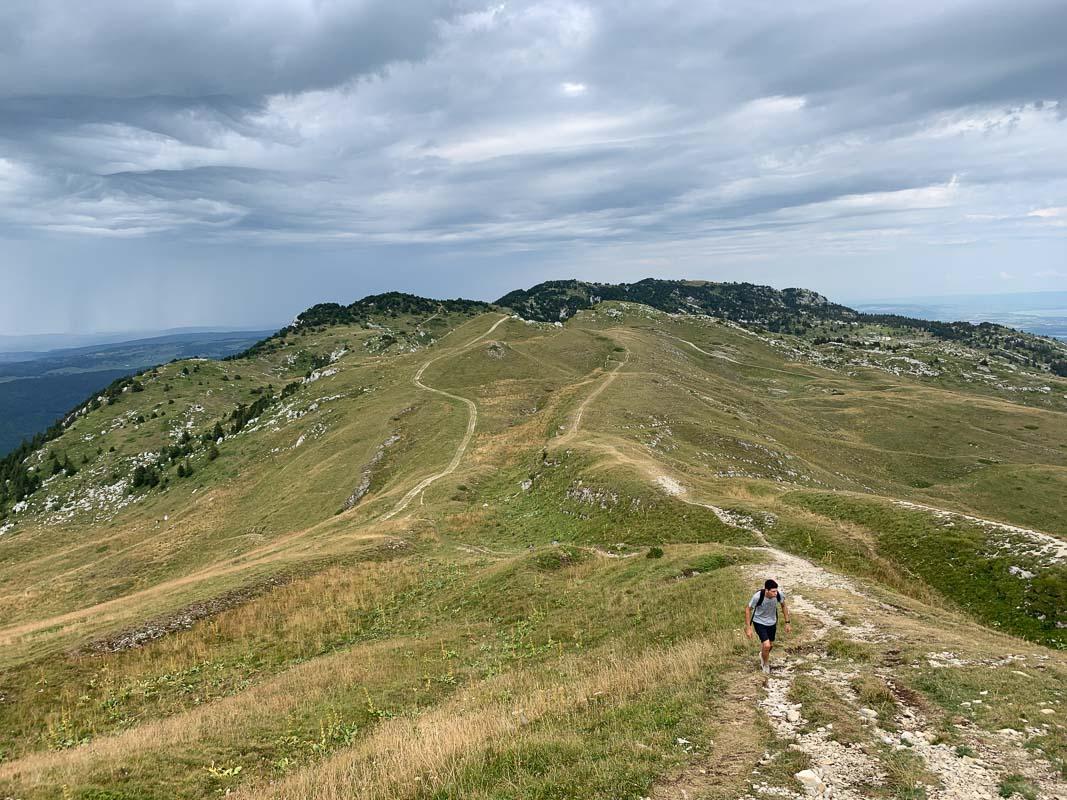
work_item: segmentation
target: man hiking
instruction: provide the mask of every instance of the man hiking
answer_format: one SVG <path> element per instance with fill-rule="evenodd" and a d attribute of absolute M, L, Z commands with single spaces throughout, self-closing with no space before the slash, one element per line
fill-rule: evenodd
<path fill-rule="evenodd" d="M 791 625 L 784 595 L 779 589 L 777 583 L 772 579 L 767 579 L 763 589 L 755 593 L 745 608 L 745 630 L 747 638 L 752 639 L 754 629 L 761 643 L 760 658 L 761 669 L 766 674 L 770 674 L 769 656 L 775 640 L 778 617 L 778 607 L 781 606 L 787 628 L 791 633 Z"/>

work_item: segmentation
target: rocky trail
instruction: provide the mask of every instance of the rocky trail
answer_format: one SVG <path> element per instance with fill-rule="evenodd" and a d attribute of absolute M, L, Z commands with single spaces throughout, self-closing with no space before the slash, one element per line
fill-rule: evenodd
<path fill-rule="evenodd" d="M 964 746 L 943 743 L 928 716 L 908 692 L 895 685 L 892 669 L 866 664 L 849 664 L 847 668 L 832 666 L 825 642 L 832 633 L 848 641 L 887 646 L 899 638 L 889 625 L 845 624 L 846 605 L 856 600 L 881 605 L 883 614 L 895 614 L 893 607 L 866 598 L 851 581 L 797 557 L 772 548 L 765 548 L 772 561 L 750 570 L 754 580 L 769 574 L 793 590 L 788 595 L 792 610 L 811 624 L 810 651 L 772 659 L 773 672 L 766 682 L 765 695 L 757 704 L 771 722 L 777 738 L 810 757 L 811 767 L 794 774 L 804 792 L 767 781 L 761 774 L 776 756 L 765 754 L 751 777 L 751 789 L 741 800 L 814 797 L 860 800 L 874 796 L 898 763 L 894 754 L 909 753 L 922 786 L 914 796 L 935 800 L 988 800 L 997 799 L 1004 774 L 1020 774 L 1040 789 L 1039 798 L 1067 799 L 1067 786 L 1047 763 L 1022 748 L 1022 733 L 1008 729 L 992 735 L 969 725 L 957 725 L 957 733 L 966 741 Z M 832 723 L 813 728 L 808 719 L 813 710 L 793 701 L 793 688 L 798 676 L 804 676 L 832 692 L 863 727 L 865 735 L 860 742 L 837 741 Z M 864 706 L 852 682 L 865 676 L 879 679 L 893 693 L 896 709 L 890 721 L 883 721 L 874 709 Z"/>
<path fill-rule="evenodd" d="M 899 770 L 910 769 L 916 780 L 910 797 L 928 800 L 992 800 L 999 797 L 1004 775 L 1020 775 L 1035 789 L 1040 800 L 1067 800 L 1067 785 L 1050 764 L 1022 747 L 1026 737 L 1043 733 L 1047 726 L 1019 731 L 1007 728 L 992 734 L 963 721 L 955 729 L 964 744 L 944 742 L 917 696 L 895 682 L 892 668 L 831 657 L 827 641 L 832 638 L 892 651 L 903 635 L 894 629 L 893 618 L 902 610 L 869 596 L 848 578 L 771 546 L 755 519 L 688 498 L 686 487 L 667 475 L 654 478 L 662 490 L 680 500 L 710 509 L 722 522 L 753 533 L 768 561 L 745 568 L 755 586 L 771 575 L 784 587 L 791 611 L 804 621 L 805 635 L 802 641 L 781 641 L 772 658 L 772 671 L 756 704 L 770 722 L 778 743 L 807 757 L 811 766 L 786 776 L 772 763 L 783 756 L 781 748 L 764 752 L 748 779 L 748 790 L 737 800 L 800 800 L 811 797 L 848 800 L 895 796 L 885 789 Z M 809 720 L 820 712 L 796 700 L 795 685 L 800 677 L 813 682 L 846 709 L 859 736 L 839 736 L 832 722 L 816 726 Z M 854 682 L 866 678 L 879 680 L 892 695 L 892 717 L 864 705 Z M 988 664 L 957 658 L 954 653 L 928 652 L 927 664 L 953 669 L 978 663 L 994 668 L 1025 660 L 1023 656 L 1009 655 Z M 704 794 L 682 778 L 654 793 L 657 798 L 695 800 Z M 878 608 L 879 620 L 852 621 L 859 606 Z M 752 669 L 758 669 L 757 648 L 752 648 Z"/>

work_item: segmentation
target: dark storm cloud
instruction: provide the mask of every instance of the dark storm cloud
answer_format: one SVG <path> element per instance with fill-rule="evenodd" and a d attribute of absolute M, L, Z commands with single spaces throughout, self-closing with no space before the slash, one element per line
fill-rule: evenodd
<path fill-rule="evenodd" d="M 136 240 L 138 259 L 153 248 L 211 247 L 219 263 L 265 257 L 274 248 L 299 248 L 303 264 L 333 259 L 342 246 L 376 262 L 400 252 L 432 271 L 466 255 L 555 265 L 591 258 L 591 244 L 637 271 L 670 255 L 681 265 L 699 258 L 733 264 L 737 278 L 749 264 L 790 259 L 778 282 L 798 283 L 796 253 L 811 252 L 804 269 L 817 276 L 822 252 L 865 259 L 894 247 L 925 248 L 926 259 L 965 243 L 1036 242 L 1039 260 L 1062 258 L 1067 217 L 1067 127 L 1062 76 L 1067 74 L 1067 8 L 1060 2 L 845 3 L 517 2 L 489 6 L 471 2 L 174 2 L 135 5 L 115 0 L 78 6 L 54 1 L 8 3 L 0 11 L 0 242 L 18 240 L 20 259 L 66 251 L 73 266 L 86 239 Z"/>
<path fill-rule="evenodd" d="M 105 96 L 173 95 L 187 97 L 222 94 L 251 96 L 329 87 L 353 77 L 378 70 L 394 61 L 424 57 L 436 34 L 436 23 L 451 10 L 449 3 L 432 0 L 413 2 L 362 0 L 355 2 L 172 2 L 131 3 L 126 0 L 97 0 L 91 3 L 71 3 L 64 0 L 8 0 L 0 12 L 0 94 L 11 96 L 43 94 Z"/>

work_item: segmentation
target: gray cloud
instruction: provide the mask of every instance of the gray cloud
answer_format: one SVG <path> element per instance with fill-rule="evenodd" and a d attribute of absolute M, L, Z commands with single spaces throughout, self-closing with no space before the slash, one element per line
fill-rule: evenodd
<path fill-rule="evenodd" d="M 204 0 L 131 3 L 124 0 L 102 0 L 78 5 L 60 0 L 13 0 L 0 8 L 0 29 L 7 32 L 0 41 L 0 93 L 11 96 L 32 95 L 146 96 L 259 95 L 330 87 L 356 76 L 376 71 L 397 60 L 422 58 L 437 35 L 437 23 L 454 12 L 444 0 L 396 3 L 385 0 L 359 0 L 355 2 L 300 2 L 294 1 L 217 3 Z"/>
<path fill-rule="evenodd" d="M 665 254 L 694 274 L 848 288 L 848 276 L 819 270 L 830 258 L 880 259 L 894 250 L 928 266 L 965 246 L 987 254 L 1024 241 L 1034 269 L 1008 271 L 1054 283 L 1065 253 L 1061 209 L 1067 206 L 1067 131 L 1062 76 L 1067 73 L 1067 9 L 1055 1 L 871 4 L 829 1 L 795 4 L 515 2 L 485 7 L 472 2 L 164 3 L 140 8 L 115 0 L 79 9 L 54 1 L 8 3 L 0 12 L 0 236 L 18 258 L 0 261 L 0 270 L 19 270 L 46 252 L 75 268 L 87 240 L 138 241 L 137 254 L 207 248 L 238 271 L 285 248 L 305 264 L 336 264 L 344 251 L 364 265 L 383 263 L 401 252 L 428 275 L 465 258 L 483 264 L 523 264 L 522 273 L 595 270 L 609 251 L 619 273 L 669 271 Z M 1001 268 L 980 255 L 973 267 L 1002 289 Z M 504 272 L 493 284 L 509 289 L 514 279 Z"/>

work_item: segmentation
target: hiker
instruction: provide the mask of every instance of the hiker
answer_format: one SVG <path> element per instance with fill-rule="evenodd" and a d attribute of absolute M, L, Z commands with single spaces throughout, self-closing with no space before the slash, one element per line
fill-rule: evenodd
<path fill-rule="evenodd" d="M 792 631 L 784 596 L 773 579 L 766 579 L 763 589 L 755 593 L 745 608 L 745 630 L 747 638 L 753 638 L 753 628 L 761 641 L 760 658 L 761 669 L 766 674 L 770 674 L 769 656 L 775 640 L 778 617 L 778 607 L 781 606 L 787 630 Z"/>

